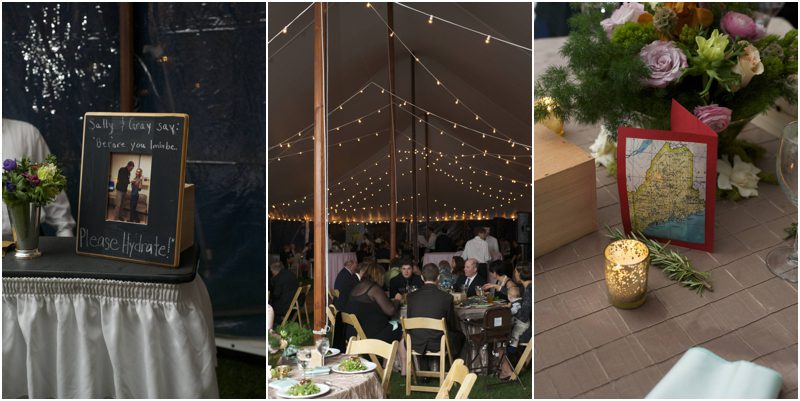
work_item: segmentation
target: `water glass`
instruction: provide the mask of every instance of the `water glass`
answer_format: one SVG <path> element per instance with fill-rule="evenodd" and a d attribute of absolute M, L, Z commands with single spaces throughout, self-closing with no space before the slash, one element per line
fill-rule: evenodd
<path fill-rule="evenodd" d="M 797 197 L 798 175 L 797 167 L 798 161 L 798 130 L 797 121 L 793 121 L 784 128 L 776 160 L 776 176 L 783 192 L 791 203 L 797 206 Z M 767 255 L 766 262 L 768 268 L 777 276 L 787 281 L 797 282 L 798 257 L 797 252 L 797 237 L 796 235 L 792 246 L 781 246 L 774 249 Z"/>

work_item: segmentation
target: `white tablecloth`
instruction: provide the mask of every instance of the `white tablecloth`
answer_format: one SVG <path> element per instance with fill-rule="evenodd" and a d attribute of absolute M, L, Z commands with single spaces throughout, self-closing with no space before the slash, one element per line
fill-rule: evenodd
<path fill-rule="evenodd" d="M 348 260 L 352 260 L 353 262 L 357 262 L 357 258 L 356 253 L 350 252 L 346 252 L 342 253 L 328 253 L 328 272 L 329 288 L 332 290 L 334 287 L 335 280 L 339 272 L 344 266 Z"/>
<path fill-rule="evenodd" d="M 425 253 L 423 257 L 423 265 L 430 263 L 435 263 L 438 267 L 438 263 L 443 260 L 448 262 L 448 263 L 452 264 L 452 260 L 453 256 L 460 256 L 461 252 L 432 252 L 428 253 Z"/>
<path fill-rule="evenodd" d="M 3 349 L 2 396 L 8 398 L 218 398 L 216 371 L 216 354 L 210 298 L 203 282 L 199 276 L 192 282 L 181 284 L 164 284 L 85 279 L 2 278 L 2 345 Z"/>

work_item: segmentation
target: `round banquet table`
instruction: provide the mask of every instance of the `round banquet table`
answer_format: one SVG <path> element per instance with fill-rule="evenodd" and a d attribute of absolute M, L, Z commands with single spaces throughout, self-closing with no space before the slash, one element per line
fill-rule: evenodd
<path fill-rule="evenodd" d="M 355 262 L 357 261 L 356 253 L 352 252 L 343 252 L 339 253 L 328 253 L 328 276 L 329 288 L 333 290 L 335 282 L 337 276 L 339 272 L 344 266 L 347 261 L 351 260 Z"/>
<path fill-rule="evenodd" d="M 461 254 L 461 252 L 430 252 L 424 254 L 423 259 L 423 267 L 425 264 L 432 263 L 438 265 L 440 261 L 446 261 L 450 264 L 453 256 L 457 256 Z"/>
<path fill-rule="evenodd" d="M 316 398 L 343 399 L 380 399 L 385 398 L 385 394 L 379 378 L 375 370 L 371 372 L 360 374 L 343 374 L 331 372 L 330 374 L 310 377 L 313 382 L 318 383 L 326 384 L 332 388 L 328 393 Z M 344 352 L 338 355 L 325 358 L 325 365 L 329 367 L 337 365 L 344 357 Z M 297 364 L 290 364 L 292 370 L 289 377 L 299 380 L 301 375 Z M 268 398 L 273 399 L 280 398 L 276 389 L 269 387 L 269 391 Z"/>
<path fill-rule="evenodd" d="M 474 334 L 480 333 L 481 328 L 467 323 L 467 321 L 478 321 L 482 319 L 485 311 L 491 307 L 497 306 L 499 304 L 492 304 L 494 305 L 463 307 L 456 305 L 454 309 L 456 317 L 458 320 L 461 331 L 465 337 Z M 482 366 L 486 366 L 489 360 L 489 353 L 488 348 L 475 349 L 470 343 L 465 339 L 460 355 L 454 355 L 454 359 L 459 357 L 462 358 L 470 371 Z M 403 317 L 407 317 L 407 305 L 402 305 L 399 316 Z M 486 375 L 486 370 L 482 370 L 482 374 Z M 474 357 L 474 362 L 470 363 Z M 478 353 L 479 357 L 475 358 Z"/>

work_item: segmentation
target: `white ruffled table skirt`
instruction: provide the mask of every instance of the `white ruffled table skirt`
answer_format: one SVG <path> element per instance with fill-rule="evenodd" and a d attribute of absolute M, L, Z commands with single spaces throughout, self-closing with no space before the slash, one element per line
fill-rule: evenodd
<path fill-rule="evenodd" d="M 181 284 L 164 284 L 85 279 L 21 278 L 3 278 L 2 311 L 2 398 L 218 398 L 216 371 L 216 352 L 211 304 L 207 289 L 198 275 L 192 282 Z"/>

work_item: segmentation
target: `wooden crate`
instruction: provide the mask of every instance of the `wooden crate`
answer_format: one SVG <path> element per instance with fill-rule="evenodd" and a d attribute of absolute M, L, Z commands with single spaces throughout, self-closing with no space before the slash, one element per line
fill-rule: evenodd
<path fill-rule="evenodd" d="M 534 257 L 541 256 L 598 229 L 596 202 L 597 204 L 595 165 L 593 157 L 575 145 L 557 135 L 543 125 L 537 124 L 534 128 Z"/>

